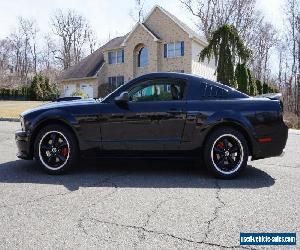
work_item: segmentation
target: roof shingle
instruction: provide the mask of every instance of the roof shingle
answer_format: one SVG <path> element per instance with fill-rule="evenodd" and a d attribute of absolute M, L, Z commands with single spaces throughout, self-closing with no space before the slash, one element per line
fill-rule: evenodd
<path fill-rule="evenodd" d="M 92 77 L 96 76 L 97 73 L 103 64 L 104 62 L 104 58 L 103 51 L 120 47 L 126 36 L 125 34 L 125 36 L 117 37 L 111 40 L 107 43 L 91 54 L 80 61 L 76 64 L 65 71 L 58 77 L 58 80 L 62 81 L 63 80 L 71 79 Z"/>

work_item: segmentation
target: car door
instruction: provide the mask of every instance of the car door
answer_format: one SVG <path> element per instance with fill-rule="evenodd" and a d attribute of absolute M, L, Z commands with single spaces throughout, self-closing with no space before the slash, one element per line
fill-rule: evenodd
<path fill-rule="evenodd" d="M 186 117 L 186 102 L 184 93 L 186 84 L 183 80 L 169 79 L 149 79 L 136 84 L 127 89 L 130 99 L 128 103 L 121 105 L 116 103 L 110 104 L 112 112 L 104 116 L 104 122 L 101 122 L 102 145 L 103 149 L 110 150 L 154 151 L 157 150 L 178 150 L 180 147 L 182 135 L 184 129 Z"/>

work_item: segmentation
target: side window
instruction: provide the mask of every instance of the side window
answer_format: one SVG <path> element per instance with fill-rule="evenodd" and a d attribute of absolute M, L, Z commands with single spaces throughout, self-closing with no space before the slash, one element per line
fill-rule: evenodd
<path fill-rule="evenodd" d="M 136 102 L 157 101 L 163 101 L 182 100 L 184 97 L 185 88 L 185 84 L 183 81 L 175 80 L 151 80 L 142 83 L 132 88 L 129 92 L 130 101 Z"/>
<path fill-rule="evenodd" d="M 214 83 L 209 83 L 207 79 L 206 81 L 198 81 L 193 83 L 189 88 L 188 99 L 190 100 L 194 100 L 213 99 L 222 99 L 227 98 L 228 92 L 229 91 L 219 86 L 215 86 Z"/>

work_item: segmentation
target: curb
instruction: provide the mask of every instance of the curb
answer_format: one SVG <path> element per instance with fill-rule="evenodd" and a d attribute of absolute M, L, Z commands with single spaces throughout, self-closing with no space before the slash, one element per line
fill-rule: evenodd
<path fill-rule="evenodd" d="M 299 134 L 300 136 L 300 130 L 293 129 L 289 129 L 289 132 L 292 132 L 294 134 Z"/>
<path fill-rule="evenodd" d="M 0 121 L 16 122 L 19 122 L 20 120 L 21 119 L 15 118 L 1 118 L 0 116 Z"/>

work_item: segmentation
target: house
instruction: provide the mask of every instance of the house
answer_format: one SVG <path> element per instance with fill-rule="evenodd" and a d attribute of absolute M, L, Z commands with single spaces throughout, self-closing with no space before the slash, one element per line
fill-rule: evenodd
<path fill-rule="evenodd" d="M 156 5 L 145 19 L 143 23 L 138 22 L 132 30 L 132 31 L 124 36 L 114 38 L 96 51 L 63 73 L 60 77 L 60 92 L 61 96 L 70 96 L 76 90 L 80 89 L 90 97 L 97 97 L 102 96 L 124 83 L 140 75 L 151 72 L 182 72 L 195 74 L 210 79 L 215 79 L 215 65 L 213 61 L 198 62 L 198 56 L 200 52 L 207 44 L 207 42 L 176 17 L 161 7 Z"/>

